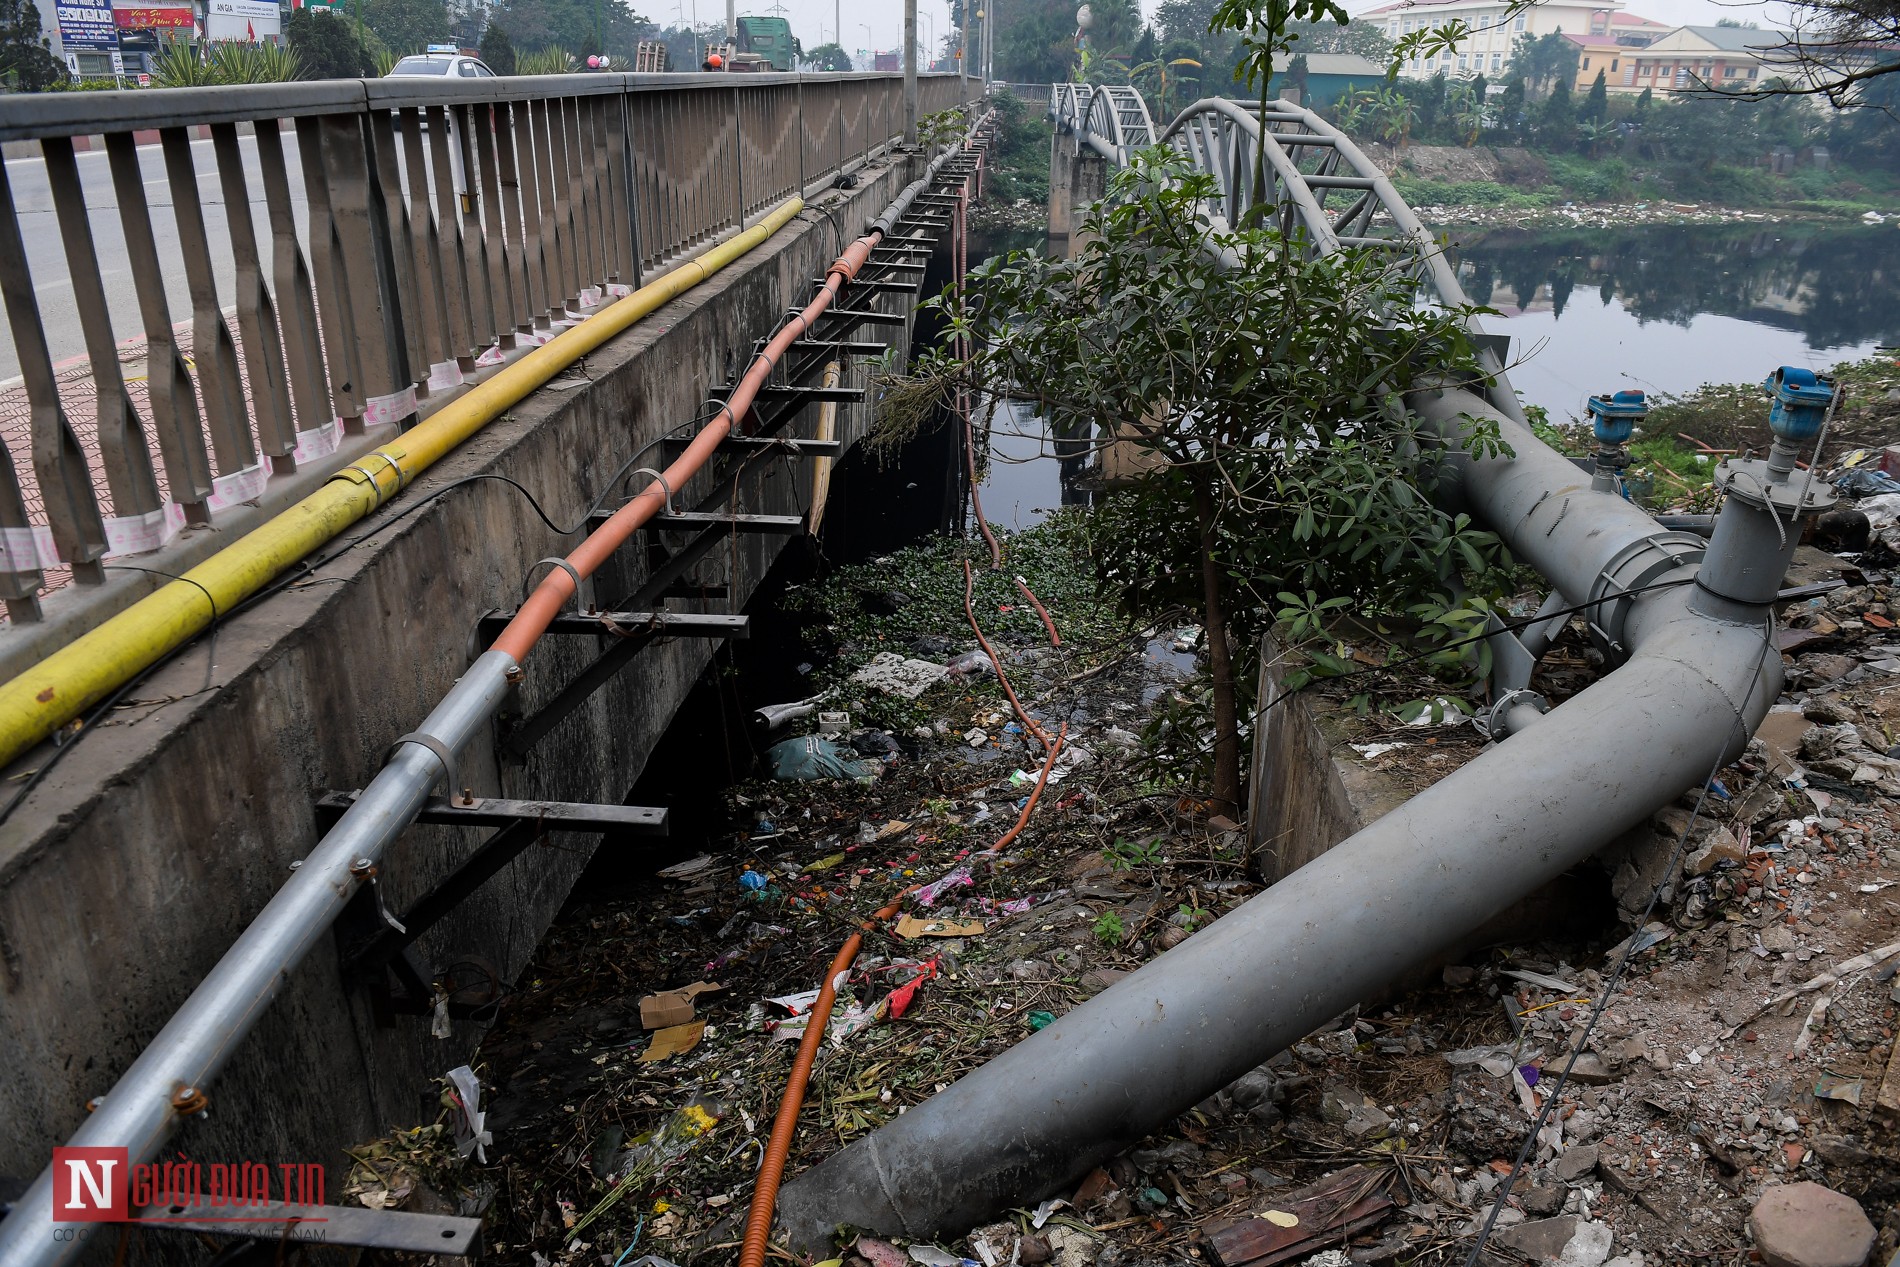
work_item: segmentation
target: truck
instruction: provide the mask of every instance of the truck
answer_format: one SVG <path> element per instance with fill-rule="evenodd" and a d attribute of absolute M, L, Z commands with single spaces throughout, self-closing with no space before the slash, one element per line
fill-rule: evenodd
<path fill-rule="evenodd" d="M 781 17 L 740 16 L 736 20 L 737 54 L 733 60 L 733 70 L 741 68 L 790 72 L 795 68 L 795 49 L 789 21 Z"/>

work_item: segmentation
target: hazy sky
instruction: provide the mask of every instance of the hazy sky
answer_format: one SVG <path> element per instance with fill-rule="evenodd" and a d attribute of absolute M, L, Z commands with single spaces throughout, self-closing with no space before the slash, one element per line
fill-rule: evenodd
<path fill-rule="evenodd" d="M 843 25 L 847 49 L 897 49 L 902 41 L 903 0 L 738 0 L 737 13 L 784 14 L 807 47 L 834 39 L 838 22 Z M 1771 25 L 1781 6 L 1755 0 L 1624 0 L 1630 11 L 1671 24 L 1712 24 L 1724 15 Z M 694 16 L 702 23 L 724 20 L 724 0 L 634 0 L 635 11 L 666 26 Z M 919 30 L 922 37 L 943 36 L 950 28 L 948 4 L 943 0 L 919 0 Z M 1345 0 L 1349 9 L 1356 12 L 1378 6 L 1386 0 Z M 1143 12 L 1151 16 L 1161 0 L 1140 0 Z M 996 0 L 1002 15 L 1013 0 Z"/>

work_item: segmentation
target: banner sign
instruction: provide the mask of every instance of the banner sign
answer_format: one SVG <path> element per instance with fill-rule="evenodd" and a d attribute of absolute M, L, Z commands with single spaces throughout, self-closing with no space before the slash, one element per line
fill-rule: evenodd
<path fill-rule="evenodd" d="M 118 7 L 114 9 L 115 24 L 122 30 L 189 29 L 194 25 L 194 16 L 191 7 Z"/>
<path fill-rule="evenodd" d="M 233 41 L 257 43 L 278 38 L 281 33 L 280 11 L 277 4 L 266 0 L 210 0 L 206 6 L 205 37 L 212 41 Z"/>
<path fill-rule="evenodd" d="M 81 48 L 102 51 L 117 48 L 117 29 L 110 0 L 59 0 L 55 10 L 62 44 L 69 48 Z"/>

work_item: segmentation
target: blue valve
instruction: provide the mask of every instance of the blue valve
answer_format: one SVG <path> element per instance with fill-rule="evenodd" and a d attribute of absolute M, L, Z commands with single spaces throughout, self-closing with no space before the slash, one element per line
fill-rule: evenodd
<path fill-rule="evenodd" d="M 1771 430 L 1778 438 L 1796 443 L 1811 439 L 1819 433 L 1836 390 L 1834 380 L 1804 368 L 1783 365 L 1763 381 L 1763 389 L 1775 398 L 1770 415 Z"/>
<path fill-rule="evenodd" d="M 1622 445 L 1631 437 L 1636 423 L 1646 417 L 1648 410 L 1645 393 L 1638 390 L 1625 390 L 1588 397 L 1586 408 L 1593 421 L 1595 437 L 1599 443 L 1607 445 Z"/>

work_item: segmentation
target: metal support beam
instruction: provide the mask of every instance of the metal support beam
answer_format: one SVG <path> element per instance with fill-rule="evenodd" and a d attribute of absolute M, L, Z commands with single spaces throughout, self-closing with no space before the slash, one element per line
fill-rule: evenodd
<path fill-rule="evenodd" d="M 908 325 L 911 317 L 907 314 L 896 314 L 854 309 L 829 309 L 821 315 L 821 320 L 835 320 L 851 324 L 861 322 L 886 325 Z M 788 310 L 788 314 L 795 315 L 799 310 Z"/>
<path fill-rule="evenodd" d="M 721 443 L 721 449 L 742 452 L 772 453 L 783 454 L 788 452 L 801 457 L 841 457 L 844 449 L 843 441 L 831 440 L 781 438 L 769 436 L 730 436 Z"/>
<path fill-rule="evenodd" d="M 596 831 L 628 831 L 652 834 L 665 834 L 668 813 L 662 808 L 486 797 L 462 797 L 459 793 L 452 798 L 431 797 L 414 821 L 428 825 L 491 828 L 526 822 L 543 826 L 550 830 Z M 329 791 L 315 804 L 318 824 L 326 828 L 358 801 L 361 791 Z"/>
<path fill-rule="evenodd" d="M 796 340 L 791 346 L 795 349 L 817 351 L 829 354 L 844 354 L 878 356 L 887 351 L 890 345 L 884 342 L 872 341 L 834 341 L 807 337 Z"/>
<path fill-rule="evenodd" d="M 595 613 L 561 613 L 549 626 L 548 634 L 622 638 L 650 635 L 660 637 L 702 637 L 720 639 L 743 639 L 749 637 L 749 617 L 741 615 L 653 610 L 629 610 Z M 487 641 L 495 637 L 515 613 L 496 610 L 483 616 L 478 634 Z"/>
<path fill-rule="evenodd" d="M 830 388 L 815 386 L 768 384 L 757 389 L 757 398 L 771 400 L 794 400 L 808 403 L 831 401 L 843 403 L 853 403 L 863 400 L 865 393 L 863 388 L 843 387 Z M 716 389 L 717 393 L 724 394 L 730 391 L 730 385 Z"/>
<path fill-rule="evenodd" d="M 203 1198 L 194 1201 L 144 1207 L 132 1218 L 135 1224 L 146 1229 L 255 1239 L 265 1245 L 347 1247 L 431 1255 L 470 1256 L 480 1250 L 481 1219 L 342 1206 L 282 1203 L 235 1207 L 227 1201 L 215 1203 Z"/>

